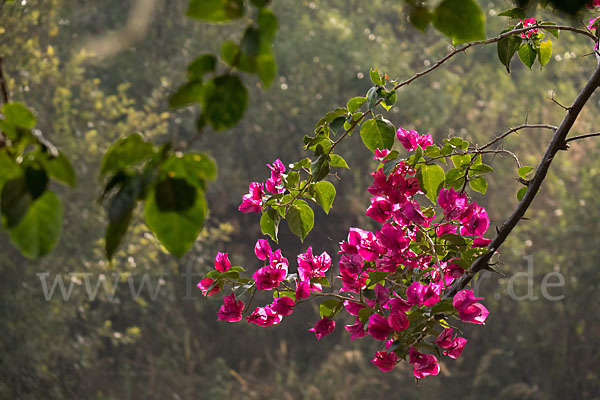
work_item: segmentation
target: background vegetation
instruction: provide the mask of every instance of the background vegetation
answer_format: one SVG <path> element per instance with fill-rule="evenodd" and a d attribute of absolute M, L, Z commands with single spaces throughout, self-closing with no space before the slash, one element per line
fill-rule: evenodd
<path fill-rule="evenodd" d="M 207 132 L 188 149 L 210 153 L 219 163 L 219 178 L 206 190 L 211 212 L 200 239 L 189 253 L 179 259 L 167 254 L 139 219 L 111 265 L 104 261 L 103 234 L 105 211 L 97 201 L 100 191 L 97 176 L 103 152 L 117 138 L 138 131 L 158 144 L 171 138 L 190 139 L 195 133 L 195 108 L 169 111 L 166 99 L 185 79 L 185 67 L 198 53 L 214 51 L 225 36 L 240 40 L 239 27 L 200 24 L 184 17 L 187 0 L 158 1 L 147 32 L 123 51 L 100 60 L 88 55 L 86 43 L 124 25 L 132 2 L 111 0 L 96 3 L 80 0 L 25 0 L 4 9 L 0 18 L 0 48 L 12 96 L 37 111 L 39 126 L 72 159 L 79 180 L 76 189 L 54 187 L 65 203 L 65 227 L 59 245 L 51 254 L 37 261 L 26 260 L 10 245 L 7 233 L 0 231 L 0 397 L 25 399 L 72 398 L 109 399 L 281 398 L 286 399 L 435 398 L 445 397 L 519 399 L 595 398 L 600 392 L 597 363 L 600 358 L 600 310 L 594 296 L 600 287 L 598 267 L 600 203 L 595 191 L 600 183 L 599 149 L 593 139 L 576 143 L 558 159 L 526 220 L 503 249 L 499 270 L 507 275 L 485 279 L 478 289 L 491 313 L 485 328 L 468 329 L 469 344 L 460 360 L 443 368 L 441 377 L 421 381 L 417 387 L 404 365 L 385 375 L 369 364 L 370 343 L 350 342 L 341 329 L 318 343 L 307 330 L 317 314 L 310 304 L 278 326 L 267 328 L 216 323 L 217 301 L 203 299 L 194 284 L 211 268 L 217 249 L 228 250 L 235 264 L 253 270 L 255 262 L 251 250 L 260 230 L 255 216 L 236 212 L 249 181 L 268 175 L 265 164 L 279 157 L 286 163 L 301 158 L 300 143 L 323 113 L 368 90 L 368 69 L 375 66 L 394 78 L 405 78 L 433 63 L 447 51 L 447 41 L 433 30 L 424 35 L 408 24 L 400 1 L 299 0 L 273 3 L 280 24 L 274 48 L 279 70 L 274 84 L 265 92 L 256 77 L 244 76 L 252 99 L 245 117 L 235 128 L 221 133 Z M 524 121 L 558 124 L 564 112 L 550 97 L 568 105 L 597 63 L 580 40 L 564 32 L 555 44 L 554 60 L 542 70 L 515 65 L 510 76 L 496 58 L 495 46 L 476 49 L 401 91 L 392 117 L 394 124 L 432 134 L 436 142 L 455 132 L 479 143 Z M 370 226 L 363 213 L 368 203 L 366 188 L 374 161 L 355 137 L 339 145 L 352 169 L 341 173 L 336 206 L 328 218 L 316 210 L 316 227 L 307 240 L 332 253 L 350 226 Z M 526 255 L 533 255 L 535 293 L 539 295 L 541 280 L 546 273 L 559 270 L 566 278 L 566 286 L 554 289 L 564 300 L 515 301 L 505 294 L 509 274 L 526 269 Z M 498 226 L 516 204 L 517 177 L 511 159 L 490 160 L 497 172 L 484 205 Z M 92 273 L 92 288 L 102 273 L 112 282 L 112 272 L 131 273 L 137 286 L 145 272 L 161 287 L 154 301 L 146 289 L 138 299 L 132 298 L 124 275 L 112 301 L 102 291 L 91 301 L 81 279 L 67 275 L 72 272 Z M 545 132 L 528 132 L 511 138 L 506 145 L 530 165 L 540 156 L 547 139 Z M 47 273 L 50 283 L 57 273 L 75 281 L 72 297 L 64 302 L 57 291 L 51 302 L 45 300 L 38 273 Z M 575 134 L 595 131 L 600 104 L 595 96 L 576 123 Z M 283 226 L 280 245 L 291 260 L 303 248 Z M 490 17 L 511 6 L 508 1 L 481 2 Z M 489 17 L 488 31 L 494 33 L 503 30 L 502 20 Z M 516 292 L 527 293 L 524 278 Z"/>

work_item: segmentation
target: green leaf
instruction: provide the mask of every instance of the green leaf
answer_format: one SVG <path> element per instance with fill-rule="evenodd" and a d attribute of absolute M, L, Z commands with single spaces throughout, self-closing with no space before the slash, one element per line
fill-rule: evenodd
<path fill-rule="evenodd" d="M 523 187 L 517 192 L 517 200 L 520 201 L 522 200 L 526 193 L 528 188 L 527 186 Z"/>
<path fill-rule="evenodd" d="M 327 181 L 320 181 L 315 184 L 315 196 L 317 202 L 325 212 L 327 215 L 331 208 L 336 194 L 336 190 L 333 184 Z"/>
<path fill-rule="evenodd" d="M 449 298 L 448 300 L 445 300 L 441 301 L 434 306 L 433 306 L 431 311 L 431 315 L 433 315 L 441 313 L 448 313 L 455 312 L 456 310 L 454 306 L 453 307 L 452 302 Z"/>
<path fill-rule="evenodd" d="M 202 81 L 198 80 L 193 80 L 195 81 L 188 82 L 178 88 L 169 98 L 168 103 L 170 108 L 178 108 L 183 107 L 189 105 L 193 103 L 199 103 L 202 101 L 203 93 L 203 86 Z"/>
<path fill-rule="evenodd" d="M 152 144 L 145 141 L 140 134 L 135 133 L 128 136 L 117 141 L 110 146 L 104 156 L 102 161 L 100 174 L 103 175 L 109 172 L 115 172 L 137 164 L 150 158 L 154 153 L 154 148 Z"/>
<path fill-rule="evenodd" d="M 187 11 L 187 16 L 212 22 L 222 22 L 242 17 L 245 13 L 243 0 L 190 0 L 189 7 Z"/>
<path fill-rule="evenodd" d="M 424 32 L 431 21 L 433 16 L 431 12 L 427 7 L 421 6 L 415 6 L 417 7 L 412 7 L 409 13 L 408 18 L 409 22 L 418 29 Z"/>
<path fill-rule="evenodd" d="M 456 190 L 460 189 L 464 182 L 464 172 L 458 169 L 454 168 L 449 170 L 446 174 L 445 182 L 444 186 L 448 188 L 451 187 Z"/>
<path fill-rule="evenodd" d="M 263 212 L 260 221 L 261 232 L 266 235 L 270 236 L 277 244 L 278 240 L 278 228 L 280 217 L 276 210 L 270 208 Z"/>
<path fill-rule="evenodd" d="M 186 153 L 182 155 L 175 155 L 168 158 L 164 163 L 161 170 L 166 175 L 173 178 L 182 178 L 192 185 L 201 187 L 205 186 L 204 180 L 212 180 L 216 179 L 217 173 L 217 166 L 215 161 L 209 156 L 203 153 Z"/>
<path fill-rule="evenodd" d="M 549 61 L 552 55 L 552 46 L 553 48 L 552 41 L 548 40 L 546 41 L 541 43 L 539 48 L 538 51 L 539 57 L 538 55 L 538 60 L 541 66 L 545 66 Z"/>
<path fill-rule="evenodd" d="M 33 199 L 36 199 L 42 195 L 48 186 L 49 180 L 48 176 L 45 170 L 31 167 L 27 167 L 25 170 L 25 178 L 26 186 L 28 191 L 31 195 Z"/>
<path fill-rule="evenodd" d="M 257 18 L 257 23 L 261 40 L 262 42 L 266 41 L 270 44 L 273 40 L 275 36 L 277 29 L 277 19 L 275 15 L 269 8 L 264 8 L 259 11 Z"/>
<path fill-rule="evenodd" d="M 266 88 L 269 88 L 274 80 L 277 74 L 277 65 L 273 53 L 269 52 L 270 53 L 262 54 L 256 57 L 256 64 L 258 75 L 261 80 Z"/>
<path fill-rule="evenodd" d="M 390 160 L 384 163 L 383 168 L 384 173 L 386 177 L 389 177 L 392 172 L 396 167 L 402 160 L 403 159 L 398 158 L 394 160 Z"/>
<path fill-rule="evenodd" d="M 241 48 L 243 52 L 252 57 L 258 56 L 259 44 L 259 33 L 257 29 L 250 25 L 246 30 L 242 38 L 241 44 Z"/>
<path fill-rule="evenodd" d="M 365 307 L 360 310 L 358 314 L 358 317 L 362 324 L 366 324 L 367 323 L 369 318 L 374 312 L 374 310 L 369 307 Z"/>
<path fill-rule="evenodd" d="M 145 219 L 146 223 L 155 236 L 165 247 L 172 254 L 178 257 L 182 256 L 191 248 L 202 229 L 208 210 L 203 190 L 197 188 L 192 206 L 183 210 L 164 211 L 160 206 L 159 191 L 153 191 L 146 201 L 145 210 Z"/>
<path fill-rule="evenodd" d="M 203 111 L 209 124 L 217 131 L 225 130 L 234 126 L 240 121 L 244 114 L 248 103 L 248 93 L 246 88 L 237 76 L 233 75 L 222 75 L 208 82 L 205 86 L 203 104 Z"/>
<path fill-rule="evenodd" d="M 195 204 L 196 198 L 196 188 L 190 185 L 185 179 L 168 177 L 166 179 L 158 183 L 155 188 L 155 198 L 158 209 L 162 212 L 167 212 L 171 211 L 180 212 L 190 209 Z"/>
<path fill-rule="evenodd" d="M 319 276 L 321 277 L 314 277 L 310 279 L 310 283 L 314 283 L 319 284 L 326 287 L 330 287 L 331 285 L 328 279 L 324 276 Z"/>
<path fill-rule="evenodd" d="M 532 171 L 534 170 L 534 167 L 530 166 L 524 166 L 518 169 L 518 174 L 522 179 L 526 179 L 527 175 Z"/>
<path fill-rule="evenodd" d="M 24 176 L 7 181 L 2 188 L 0 207 L 3 218 L 4 227 L 11 228 L 19 224 L 26 214 L 33 200 L 33 198 L 27 187 L 26 178 Z"/>
<path fill-rule="evenodd" d="M 375 85 L 382 86 L 384 85 L 384 82 L 377 68 L 373 69 L 370 69 L 369 71 L 371 80 Z"/>
<path fill-rule="evenodd" d="M 63 210 L 62 205 L 58 197 L 52 191 L 47 191 L 32 203 L 24 217 L 17 226 L 10 228 L 10 238 L 12 242 L 20 251 L 25 256 L 29 258 L 38 258 L 50 252 L 58 243 L 62 229 L 63 221 Z"/>
<path fill-rule="evenodd" d="M 297 236 L 303 241 L 304 239 L 312 229 L 314 225 L 314 214 L 311 208 L 305 202 L 295 202 L 290 208 L 287 213 L 286 218 L 288 226 L 291 232 Z"/>
<path fill-rule="evenodd" d="M 332 122 L 339 117 L 347 117 L 348 113 L 348 110 L 340 107 L 333 111 L 328 112 L 328 113 L 317 122 L 316 127 L 316 128 L 320 128 L 320 127 Z"/>
<path fill-rule="evenodd" d="M 541 28 L 543 29 L 551 34 L 558 39 L 559 37 L 559 33 L 558 29 L 552 28 Z M 557 24 L 553 22 L 543 22 L 539 24 L 543 26 L 545 25 L 548 26 L 556 26 Z"/>
<path fill-rule="evenodd" d="M 349 169 L 349 167 L 347 163 L 344 158 L 339 155 L 335 154 L 331 154 L 330 157 L 330 161 L 329 163 L 331 167 L 337 167 Z"/>
<path fill-rule="evenodd" d="M 512 59 L 514 55 L 517 51 L 522 41 L 521 37 L 515 36 L 509 36 L 504 38 L 497 43 L 497 51 L 498 57 L 509 73 L 510 73 L 510 64 Z"/>
<path fill-rule="evenodd" d="M 353 113 L 360 109 L 362 105 L 366 102 L 366 97 L 355 97 L 351 99 L 347 102 L 347 108 L 350 113 Z"/>
<path fill-rule="evenodd" d="M 201 80 L 206 73 L 215 71 L 216 67 L 217 60 L 215 56 L 211 54 L 203 54 L 195 59 L 193 62 L 189 64 L 187 68 L 188 76 L 190 81 Z"/>
<path fill-rule="evenodd" d="M 523 63 L 525 65 L 530 69 L 535 61 L 537 54 L 536 50 L 528 43 L 523 43 L 519 48 L 518 55 L 520 59 Z"/>
<path fill-rule="evenodd" d="M 72 187 L 76 187 L 76 174 L 68 158 L 61 151 L 57 157 L 44 157 L 40 159 L 43 166 L 46 171 L 51 177 L 60 182 Z"/>
<path fill-rule="evenodd" d="M 375 119 L 371 119 L 363 123 L 360 129 L 361 138 L 366 147 L 373 153 L 376 149 L 390 149 L 394 143 L 395 129 L 392 123 L 378 115 Z"/>
<path fill-rule="evenodd" d="M 311 164 L 311 174 L 313 177 L 314 181 L 319 181 L 325 178 L 329 174 L 330 170 L 329 157 L 326 153 L 321 153 Z"/>
<path fill-rule="evenodd" d="M 451 159 L 454 165 L 457 169 L 466 169 L 466 167 L 470 164 L 471 160 L 471 155 L 469 154 L 465 154 L 461 155 L 455 155 L 451 156 Z"/>
<path fill-rule="evenodd" d="M 493 168 L 485 164 L 475 164 L 470 167 L 469 171 L 469 175 L 482 174 L 489 173 L 494 171 Z"/>
<path fill-rule="evenodd" d="M 4 104 L 1 110 L 5 117 L 5 122 L 9 124 L 20 128 L 27 129 L 31 129 L 35 128 L 37 120 L 34 114 L 26 108 L 26 106 L 19 102 L 10 102 Z"/>
<path fill-rule="evenodd" d="M 325 299 L 320 305 L 319 309 L 321 318 L 326 317 L 330 318 L 334 316 L 341 308 L 343 303 L 342 300 L 334 299 Z"/>
<path fill-rule="evenodd" d="M 137 185 L 135 180 L 129 180 L 124 182 L 120 189 L 111 201 L 108 210 L 108 217 L 109 223 L 105 235 L 105 248 L 107 257 L 110 261 L 123 239 L 126 233 L 132 218 L 133 211 L 137 203 L 137 199 L 141 188 Z"/>
<path fill-rule="evenodd" d="M 367 103 L 367 108 L 372 111 L 375 108 L 376 104 L 380 97 L 379 96 L 378 89 L 380 89 L 376 86 L 373 86 L 368 90 L 366 103 Z"/>
<path fill-rule="evenodd" d="M 477 178 L 470 179 L 469 182 L 469 186 L 475 191 L 484 194 L 486 193 L 488 184 L 484 177 L 475 177 Z"/>
<path fill-rule="evenodd" d="M 426 164 L 421 167 L 420 171 L 421 181 L 421 188 L 425 191 L 425 195 L 435 204 L 439 190 L 441 189 L 445 179 L 445 174 L 443 169 L 439 165 L 435 164 Z"/>
<path fill-rule="evenodd" d="M 514 9 L 507 10 L 502 12 L 497 15 L 500 16 L 504 16 L 509 17 L 515 19 L 525 19 L 526 15 L 525 16 L 525 11 L 521 8 L 512 8 Z"/>
<path fill-rule="evenodd" d="M 436 29 L 452 38 L 453 44 L 458 44 L 472 41 L 485 39 L 485 15 L 475 0 L 443 0 L 434 11 L 433 16 L 433 24 Z"/>

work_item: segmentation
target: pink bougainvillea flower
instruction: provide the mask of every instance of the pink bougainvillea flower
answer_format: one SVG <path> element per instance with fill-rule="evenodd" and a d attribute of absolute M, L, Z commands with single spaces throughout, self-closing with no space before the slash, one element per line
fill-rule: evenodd
<path fill-rule="evenodd" d="M 311 281 L 298 281 L 296 278 L 296 288 L 295 299 L 296 301 L 304 299 L 309 297 L 311 293 L 310 282 Z"/>
<path fill-rule="evenodd" d="M 453 340 L 453 329 L 451 328 L 445 328 L 436 339 L 434 342 L 436 344 L 441 348 L 446 349 L 450 347 Z"/>
<path fill-rule="evenodd" d="M 468 202 L 467 196 L 463 193 L 459 193 L 455 192 L 453 188 L 447 189 L 445 188 L 439 191 L 438 198 L 438 205 L 443 209 L 446 219 L 451 220 L 455 220 L 461 218 L 467 210 Z"/>
<path fill-rule="evenodd" d="M 378 313 L 374 313 L 369 317 L 369 321 L 367 330 L 368 334 L 372 336 L 375 340 L 386 340 L 391 330 L 390 326 L 387 319 Z"/>
<path fill-rule="evenodd" d="M 379 283 L 374 287 L 374 290 L 376 298 L 376 303 L 382 305 L 382 306 L 388 302 L 390 290 Z"/>
<path fill-rule="evenodd" d="M 477 237 L 473 239 L 472 248 L 476 248 L 477 247 L 482 248 L 486 247 L 491 243 L 491 239 L 487 239 L 482 237 Z"/>
<path fill-rule="evenodd" d="M 460 319 L 464 322 L 468 322 L 476 324 L 484 324 L 485 320 L 489 314 L 489 311 L 481 304 L 476 301 L 483 299 L 475 297 L 471 291 L 467 289 L 463 289 L 456 294 L 453 299 L 453 305 L 459 313 Z"/>
<path fill-rule="evenodd" d="M 242 196 L 242 202 L 238 208 L 241 212 L 245 213 L 256 212 L 256 213 L 261 212 L 262 208 L 262 199 L 264 192 L 263 184 L 256 182 L 252 182 L 249 187 L 249 193 Z"/>
<path fill-rule="evenodd" d="M 285 297 L 279 297 L 274 299 L 273 303 L 268 307 L 276 313 L 282 316 L 287 316 L 292 314 L 295 303 L 294 300 L 288 297 L 284 296 Z"/>
<path fill-rule="evenodd" d="M 531 26 L 537 24 L 534 18 L 527 18 L 523 20 L 519 19 L 519 20 L 522 24 L 523 28 L 528 28 L 526 27 Z M 539 29 L 538 28 L 534 28 L 529 30 L 524 33 L 519 34 L 523 38 L 530 38 L 532 34 L 538 33 Z"/>
<path fill-rule="evenodd" d="M 278 314 L 269 307 L 257 307 L 253 313 L 247 317 L 248 322 L 256 324 L 265 327 L 277 324 L 282 320 L 282 316 Z"/>
<path fill-rule="evenodd" d="M 591 9 L 593 9 L 595 7 L 600 6 L 600 0 L 592 0 L 594 1 L 589 1 L 585 4 L 586 8 Z"/>
<path fill-rule="evenodd" d="M 348 313 L 354 316 L 358 316 L 359 311 L 365 307 L 364 305 L 357 302 L 345 300 L 343 304 L 345 308 Z"/>
<path fill-rule="evenodd" d="M 203 278 L 197 285 L 197 287 L 201 290 L 203 295 L 206 296 L 214 295 L 220 292 L 222 288 L 218 285 L 216 285 L 208 292 L 209 287 L 214 283 L 214 280 L 210 278 Z"/>
<path fill-rule="evenodd" d="M 265 260 L 271 256 L 272 252 L 272 250 L 267 240 L 263 239 L 258 239 L 255 246 L 254 250 L 256 257 L 260 259 L 261 260 Z"/>
<path fill-rule="evenodd" d="M 392 204 L 387 197 L 381 196 L 376 196 L 371 198 L 371 203 L 367 210 L 365 214 L 373 219 L 378 222 L 383 223 L 388 220 L 391 216 Z"/>
<path fill-rule="evenodd" d="M 378 161 L 382 162 L 385 157 L 390 153 L 390 150 L 386 149 L 375 149 L 373 159 Z"/>
<path fill-rule="evenodd" d="M 228 253 L 224 253 L 218 252 L 215 258 L 214 263 L 216 270 L 220 271 L 221 272 L 226 272 L 231 266 L 231 264 L 228 258 Z"/>
<path fill-rule="evenodd" d="M 217 314 L 220 321 L 236 322 L 242 320 L 242 312 L 244 308 L 244 304 L 241 300 L 235 301 L 235 296 L 233 293 L 229 296 L 224 296 L 224 303 L 221 307 Z"/>
<path fill-rule="evenodd" d="M 397 309 L 391 311 L 388 317 L 388 323 L 391 328 L 395 331 L 401 331 L 407 329 L 409 326 L 409 321 L 407 316 L 405 312 Z"/>
<path fill-rule="evenodd" d="M 405 129 L 400 127 L 396 133 L 396 135 L 401 144 L 409 151 L 414 151 L 418 145 L 425 149 L 432 144 L 432 139 L 431 135 L 419 135 L 418 132 L 405 130 Z"/>
<path fill-rule="evenodd" d="M 334 331 L 335 327 L 335 321 L 332 320 L 325 316 L 321 320 L 317 321 L 314 327 L 308 330 L 315 333 L 317 340 L 319 340 L 323 337 L 328 335 Z"/>
<path fill-rule="evenodd" d="M 410 304 L 401 298 L 400 299 L 394 291 L 394 296 L 396 296 L 397 297 L 392 297 L 384 307 L 385 308 L 392 310 L 406 311 L 410 310 L 411 306 Z"/>
<path fill-rule="evenodd" d="M 456 234 L 457 232 L 457 227 L 451 224 L 447 223 L 443 224 L 436 227 L 436 234 L 441 237 L 442 236 L 449 233 Z"/>
<path fill-rule="evenodd" d="M 423 301 L 423 293 L 426 287 L 422 283 L 418 282 L 413 282 L 407 289 L 406 293 L 407 295 L 407 302 L 412 305 L 416 305 L 418 306 L 422 305 Z"/>
<path fill-rule="evenodd" d="M 376 351 L 374 358 L 370 361 L 383 372 L 388 372 L 392 370 L 395 366 L 399 360 L 399 357 L 393 352 L 382 351 Z"/>
<path fill-rule="evenodd" d="M 445 354 L 449 357 L 454 359 L 458 358 L 464 349 L 465 346 L 468 340 L 462 337 L 456 337 L 444 353 Z"/>
<path fill-rule="evenodd" d="M 385 223 L 381 228 L 376 234 L 376 236 L 382 245 L 393 252 L 399 253 L 405 250 L 409 245 L 411 240 L 402 229 L 390 223 Z"/>
<path fill-rule="evenodd" d="M 440 367 L 437 358 L 433 355 L 424 354 L 417 351 L 412 346 L 409 350 L 409 363 L 413 365 L 413 374 L 417 379 L 421 379 L 427 376 L 432 375 L 436 375 L 440 372 Z"/>
<path fill-rule="evenodd" d="M 439 296 L 441 292 L 441 285 L 439 284 L 431 283 L 423 289 L 422 294 L 422 304 L 429 307 L 432 306 L 440 301 Z"/>
<path fill-rule="evenodd" d="M 271 171 L 271 176 L 274 180 L 278 180 L 281 178 L 281 174 L 283 174 L 286 170 L 285 166 L 284 165 L 280 160 L 281 159 L 276 159 L 273 163 L 272 165 L 267 164 L 267 166 Z"/>
<path fill-rule="evenodd" d="M 354 340 L 368 335 L 364 328 L 364 324 L 361 322 L 359 318 L 356 318 L 355 323 L 351 325 L 345 325 L 345 330 L 348 331 L 351 335 L 350 340 Z"/>
<path fill-rule="evenodd" d="M 475 202 L 474 205 L 471 209 L 471 214 L 467 221 L 465 217 L 464 225 L 461 229 L 461 235 L 478 236 L 482 236 L 486 232 L 490 225 L 490 221 L 486 211 L 483 207 L 477 206 Z"/>
<path fill-rule="evenodd" d="M 283 193 L 287 190 L 285 188 L 280 186 L 282 183 L 280 178 L 278 182 L 272 178 L 268 178 L 265 182 L 264 187 L 268 192 L 275 194 Z"/>
<path fill-rule="evenodd" d="M 275 268 L 271 265 L 268 265 L 257 270 L 252 276 L 256 283 L 256 288 L 259 290 L 270 290 L 275 288 L 284 280 L 287 275 L 287 268 Z"/>

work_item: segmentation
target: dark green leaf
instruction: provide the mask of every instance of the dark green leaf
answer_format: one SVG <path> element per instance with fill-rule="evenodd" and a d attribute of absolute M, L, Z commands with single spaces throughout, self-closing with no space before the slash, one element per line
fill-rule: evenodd
<path fill-rule="evenodd" d="M 458 44 L 466 42 L 485 39 L 485 15 L 475 0 L 443 0 L 434 11 L 433 16 L 433 24 L 436 29 L 452 38 L 453 44 Z"/>
<path fill-rule="evenodd" d="M 248 93 L 246 88 L 237 76 L 231 75 L 222 75 L 208 82 L 205 86 L 203 104 L 203 111 L 209 124 L 217 131 L 228 129 L 234 126 L 240 121 L 244 114 L 248 103 Z"/>
<path fill-rule="evenodd" d="M 145 219 L 146 223 L 155 236 L 165 247 L 171 254 L 180 257 L 184 254 L 191 248 L 202 229 L 208 210 L 205 198 L 204 193 L 201 189 L 196 189 L 195 201 L 193 205 L 185 210 L 175 211 L 163 211 L 159 206 L 157 194 L 152 193 L 146 201 L 145 210 Z"/>
<path fill-rule="evenodd" d="M 376 104 L 380 97 L 379 96 L 378 89 L 380 89 L 376 86 L 375 86 L 373 87 L 372 87 L 368 90 L 366 98 L 367 108 L 372 111 L 375 108 Z"/>
<path fill-rule="evenodd" d="M 270 44 L 273 40 L 275 36 L 277 29 L 277 19 L 274 13 L 268 8 L 264 8 L 259 11 L 257 18 L 257 23 L 261 39 L 263 42 L 266 41 Z"/>
<path fill-rule="evenodd" d="M 320 181 L 315 184 L 315 197 L 317 202 L 327 214 L 331 208 L 336 194 L 336 190 L 333 184 L 327 181 Z"/>
<path fill-rule="evenodd" d="M 189 7 L 187 11 L 187 16 L 212 22 L 222 22 L 233 19 L 242 17 L 244 14 L 244 0 L 190 0 Z"/>
<path fill-rule="evenodd" d="M 31 167 L 27 167 L 25 170 L 25 180 L 27 189 L 31 195 L 34 200 L 41 196 L 47 188 L 49 181 L 48 176 L 45 170 Z"/>
<path fill-rule="evenodd" d="M 311 174 L 313 177 L 314 181 L 319 181 L 325 178 L 329 174 L 330 170 L 329 157 L 326 152 L 318 156 L 311 164 Z"/>
<path fill-rule="evenodd" d="M 155 197 L 156 204 L 160 212 L 167 212 L 171 211 L 180 212 L 187 210 L 195 204 L 196 200 L 196 189 L 192 186 L 184 179 L 167 177 L 167 178 L 156 185 L 155 192 Z"/>
<path fill-rule="evenodd" d="M 485 164 L 475 164 L 470 167 L 469 171 L 469 175 L 482 174 L 489 173 L 494 171 L 493 168 Z"/>
<path fill-rule="evenodd" d="M 102 160 L 101 175 L 110 172 L 116 172 L 144 161 L 151 157 L 154 153 L 154 149 L 152 144 L 145 141 L 140 135 L 136 133 L 120 139 L 109 147 Z"/>
<path fill-rule="evenodd" d="M 22 177 L 10 180 L 5 183 L 2 189 L 0 204 L 1 211 L 4 218 L 4 224 L 6 228 L 11 228 L 17 225 L 24 217 L 33 200 L 32 196 L 28 189 L 25 177 Z"/>
<path fill-rule="evenodd" d="M 259 33 L 257 29 L 251 26 L 246 29 L 246 30 L 242 39 L 241 44 L 241 48 L 243 52 L 252 57 L 256 56 L 258 54 L 259 44 Z"/>
<path fill-rule="evenodd" d="M 374 312 L 374 310 L 369 307 L 365 307 L 360 310 L 358 314 L 358 317 L 362 324 L 366 324 L 367 323 L 369 318 Z"/>
<path fill-rule="evenodd" d="M 193 80 L 195 81 L 188 82 L 181 86 L 170 96 L 168 101 L 170 108 L 178 108 L 183 107 L 189 105 L 193 103 L 200 103 L 202 100 L 203 90 L 203 86 L 202 81 L 198 80 Z"/>
<path fill-rule="evenodd" d="M 286 218 L 288 226 L 291 232 L 297 236 L 303 241 L 304 239 L 312 229 L 314 225 L 314 214 L 311 208 L 305 202 L 295 202 L 290 208 L 287 213 Z"/>
<path fill-rule="evenodd" d="M 369 120 L 363 123 L 360 129 L 361 138 L 366 147 L 372 152 L 376 149 L 390 149 L 394 143 L 395 129 L 391 122 L 379 116 L 374 119 Z"/>
<path fill-rule="evenodd" d="M 507 10 L 502 12 L 497 15 L 500 16 L 504 16 L 509 17 L 515 19 L 524 19 L 526 18 L 525 11 L 521 8 L 512 8 L 514 9 Z"/>
<path fill-rule="evenodd" d="M 409 22 L 418 29 L 424 32 L 432 19 L 432 14 L 428 8 L 423 6 L 415 6 L 417 7 L 412 7 L 409 13 L 408 18 Z"/>
<path fill-rule="evenodd" d="M 325 317 L 332 318 L 341 307 L 343 302 L 337 299 L 325 299 L 320 305 L 319 309 L 321 318 Z"/>
<path fill-rule="evenodd" d="M 332 122 L 339 117 L 343 117 L 345 118 L 348 114 L 348 110 L 344 108 L 337 108 L 336 110 L 329 112 L 317 122 L 316 127 L 317 128 L 318 128 Z"/>
<path fill-rule="evenodd" d="M 515 36 L 508 36 L 499 41 L 497 45 L 497 51 L 498 57 L 509 73 L 510 73 L 510 64 L 512 59 L 514 55 L 517 51 L 522 41 L 521 37 Z"/>
<path fill-rule="evenodd" d="M 32 202 L 27 212 L 18 225 L 10 228 L 10 237 L 12 242 L 20 251 L 24 255 L 29 258 L 38 258 L 50 252 L 58 243 L 62 229 L 63 221 L 63 210 L 62 205 L 58 197 L 52 191 L 45 191 L 44 194 Z"/>
<path fill-rule="evenodd" d="M 191 81 L 197 80 L 201 80 L 206 73 L 215 71 L 216 67 L 217 60 L 215 56 L 211 54 L 203 54 L 195 59 L 187 68 L 188 76 Z"/>
<path fill-rule="evenodd" d="M 548 28 L 542 28 L 557 38 L 559 38 L 559 33 L 558 29 Z M 552 22 L 543 22 L 539 25 L 545 26 L 543 25 L 550 26 L 556 26 L 556 23 Z"/>

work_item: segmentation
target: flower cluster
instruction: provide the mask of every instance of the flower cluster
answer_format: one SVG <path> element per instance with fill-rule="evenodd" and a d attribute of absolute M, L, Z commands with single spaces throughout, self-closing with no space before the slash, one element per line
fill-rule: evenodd
<path fill-rule="evenodd" d="M 367 189 L 372 196 L 365 214 L 382 225 L 374 232 L 354 227 L 350 228 L 346 239 L 340 243 L 338 267 L 339 291 L 325 293 L 322 287 L 331 285 L 326 276 L 332 265 L 332 257 L 324 251 L 317 256 L 311 247 L 297 256 L 297 272 L 291 272 L 289 262 L 280 249 L 274 250 L 266 239 L 258 239 L 254 248 L 255 256 L 265 264 L 255 270 L 251 279 L 238 278 L 242 267 L 231 267 L 227 253 L 217 253 L 214 270 L 198 284 L 204 295 L 217 294 L 225 283 L 231 283 L 237 291 L 274 291 L 273 303 L 258 307 L 245 318 L 249 322 L 261 326 L 275 325 L 291 314 L 298 303 L 320 297 L 329 297 L 320 305 L 321 317 L 310 330 L 319 340 L 335 331 L 334 316 L 343 309 L 351 316 L 353 322 L 344 326 L 352 340 L 368 336 L 375 340 L 384 342 L 385 350 L 377 351 L 371 361 L 382 371 L 389 371 L 404 358 L 413 366 L 413 373 L 417 380 L 440 372 L 439 357 L 444 356 L 455 359 L 463 352 L 467 339 L 454 334 L 447 318 L 453 317 L 467 323 L 484 324 L 489 313 L 469 289 L 460 290 L 453 298 L 445 298 L 445 290 L 464 274 L 464 269 L 490 241 L 483 237 L 490 224 L 486 209 L 471 201 L 464 191 L 457 191 L 450 185 L 437 189 L 434 199 L 440 211 L 437 216 L 435 208 L 422 206 L 423 200 L 418 200 L 423 193 L 417 173 L 419 165 L 400 160 L 387 169 L 389 150 L 376 150 L 374 156 L 381 166 L 372 174 L 373 182 Z M 253 182 L 239 207 L 242 212 L 261 212 L 266 198 L 265 190 L 275 196 L 286 193 L 285 167 L 279 159 L 269 166 L 272 176 L 263 183 Z M 431 136 L 400 128 L 395 136 L 410 153 L 433 145 Z M 241 320 L 245 304 L 233 294 L 226 296 L 218 314 L 218 320 L 234 322 Z M 432 345 L 437 349 L 436 355 L 421 352 Z M 425 339 L 432 335 L 433 339 L 424 346 Z"/>
<path fill-rule="evenodd" d="M 536 22 L 534 18 L 527 18 L 518 20 L 521 22 L 523 28 L 528 28 L 526 27 L 532 26 L 536 24 Z M 523 33 L 521 33 L 520 37 L 525 38 L 529 38 L 533 35 L 538 33 L 539 29 L 537 28 L 533 28 Z"/>

